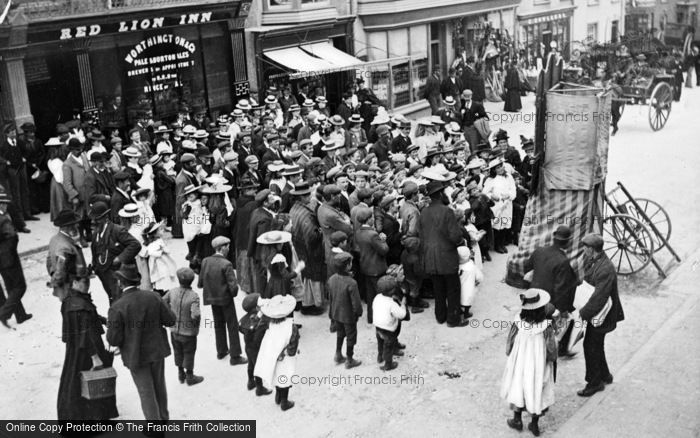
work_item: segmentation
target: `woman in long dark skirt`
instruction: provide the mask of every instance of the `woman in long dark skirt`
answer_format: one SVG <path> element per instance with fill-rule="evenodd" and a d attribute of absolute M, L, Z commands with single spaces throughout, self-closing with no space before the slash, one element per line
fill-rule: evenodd
<path fill-rule="evenodd" d="M 515 63 L 511 63 L 507 71 L 504 86 L 506 90 L 505 99 L 504 111 L 509 112 L 517 112 L 522 109 L 522 105 L 520 95 L 521 84 L 520 80 L 520 76 L 516 67 Z"/>
<path fill-rule="evenodd" d="M 100 365 L 107 367 L 112 365 L 113 355 L 105 349 L 101 336 L 104 332 L 102 326 L 107 320 L 103 317 L 99 316 L 88 291 L 89 287 L 89 279 L 75 281 L 68 295 L 62 303 L 61 311 L 63 319 L 62 339 L 66 346 L 66 353 L 59 387 L 57 407 L 59 421 L 87 420 L 108 420 L 119 416 L 117 409 L 115 396 L 100 399 L 90 400 L 82 397 L 81 390 L 80 372 L 88 370 Z"/>

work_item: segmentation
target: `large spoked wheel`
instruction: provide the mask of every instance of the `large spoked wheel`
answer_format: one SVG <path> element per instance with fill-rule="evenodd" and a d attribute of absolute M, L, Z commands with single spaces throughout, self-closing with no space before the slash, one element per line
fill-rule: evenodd
<path fill-rule="evenodd" d="M 669 240 L 671 235 L 671 222 L 668 213 L 657 203 L 651 200 L 636 197 L 635 201 L 639 207 L 637 209 L 631 200 L 624 203 L 626 214 L 636 218 L 646 225 L 651 232 L 654 245 L 654 252 L 657 252 L 663 248 Z M 652 223 L 656 228 L 663 239 L 653 231 Z"/>
<path fill-rule="evenodd" d="M 654 88 L 651 94 L 649 102 L 649 122 L 651 127 L 654 131 L 658 131 L 664 127 L 670 115 L 674 94 L 672 87 L 666 82 L 659 82 Z"/>
<path fill-rule="evenodd" d="M 654 251 L 652 234 L 646 227 L 643 222 L 632 216 L 626 215 L 613 215 L 606 218 L 603 223 L 603 234 L 604 244 L 603 249 L 614 265 L 619 275 L 631 275 L 644 269 L 650 262 Z"/>

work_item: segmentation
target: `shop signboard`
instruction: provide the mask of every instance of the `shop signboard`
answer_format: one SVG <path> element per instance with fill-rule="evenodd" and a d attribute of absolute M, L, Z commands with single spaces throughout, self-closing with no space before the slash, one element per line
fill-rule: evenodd
<path fill-rule="evenodd" d="M 196 50 L 196 45 L 185 38 L 174 34 L 159 34 L 145 39 L 136 44 L 126 55 L 123 60 L 126 65 L 126 74 L 128 78 L 134 78 L 145 77 L 144 93 L 148 93 L 167 90 L 168 88 L 181 86 L 179 75 L 181 70 L 193 67 L 195 63 L 193 56 Z"/>

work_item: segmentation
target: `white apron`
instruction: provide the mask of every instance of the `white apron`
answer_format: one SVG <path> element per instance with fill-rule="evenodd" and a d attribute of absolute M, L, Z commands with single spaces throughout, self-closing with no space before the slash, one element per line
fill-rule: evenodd
<path fill-rule="evenodd" d="M 514 181 L 510 175 L 502 176 L 498 175 L 494 178 L 487 178 L 484 183 L 484 188 L 483 193 L 491 198 L 498 197 L 500 201 L 495 201 L 495 205 L 491 207 L 494 217 L 492 224 L 494 230 L 499 230 L 510 229 L 512 224 L 512 216 L 513 212 L 512 201 L 516 196 L 516 189 Z M 505 197 L 509 198 L 506 200 L 502 199 Z"/>
<path fill-rule="evenodd" d="M 290 341 L 292 335 L 293 323 L 293 318 L 289 317 L 283 321 L 278 323 L 271 322 L 268 329 L 265 334 L 260 347 L 254 371 L 254 375 L 261 378 L 266 387 L 270 387 L 274 386 L 282 388 L 291 387 L 291 378 L 295 371 L 296 365 L 296 355 L 292 357 L 285 354 L 283 361 L 278 361 L 279 354 L 286 348 Z"/>

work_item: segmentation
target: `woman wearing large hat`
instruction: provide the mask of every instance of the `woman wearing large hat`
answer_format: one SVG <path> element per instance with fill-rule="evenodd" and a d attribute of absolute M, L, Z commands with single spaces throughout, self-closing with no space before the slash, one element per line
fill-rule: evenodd
<path fill-rule="evenodd" d="M 495 251 L 503 254 L 507 253 L 506 245 L 512 224 L 513 205 L 512 203 L 515 198 L 517 193 L 515 183 L 511 175 L 507 174 L 502 157 L 492 160 L 489 164 L 490 173 L 484 182 L 483 193 L 495 203 L 491 208 L 494 217 L 492 221 L 493 227 L 494 239 L 493 246 Z"/>
<path fill-rule="evenodd" d="M 267 277 L 268 279 L 262 297 L 269 298 L 278 295 L 289 295 L 292 291 L 292 280 L 298 276 L 305 266 L 303 261 L 298 262 L 291 270 L 292 256 L 293 256 L 290 245 L 292 236 L 289 232 L 275 230 L 266 232 L 260 235 L 256 240 L 258 244 L 271 246 L 273 249 L 270 260 L 265 263 L 268 272 Z"/>
<path fill-rule="evenodd" d="M 555 401 L 554 390 L 554 372 L 557 350 L 554 328 L 547 315 L 552 305 L 547 306 L 550 300 L 549 294 L 541 289 L 529 289 L 521 294 L 521 313 L 513 320 L 508 338 L 506 350 L 508 356 L 501 386 L 501 397 L 510 404 L 515 416 L 507 421 L 508 426 L 517 430 L 523 430 L 522 415 L 523 410 L 527 411 L 533 419 L 527 428 L 536 436 L 540 435 L 538 420 Z"/>
<path fill-rule="evenodd" d="M 296 299 L 290 295 L 277 295 L 268 300 L 259 298 L 258 303 L 262 314 L 269 319 L 269 327 L 261 343 L 253 375 L 260 378 L 266 387 L 275 386 L 276 390 L 275 401 L 283 411 L 293 408 L 294 402 L 288 399 L 289 390 L 292 385 L 292 378 L 296 370 L 296 360 L 300 335 L 298 325 L 294 324 L 293 313 L 296 306 Z"/>

